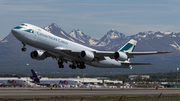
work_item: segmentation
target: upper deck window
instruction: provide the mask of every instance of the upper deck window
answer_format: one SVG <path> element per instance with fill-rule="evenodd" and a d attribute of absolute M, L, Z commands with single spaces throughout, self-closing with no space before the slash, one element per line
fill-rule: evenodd
<path fill-rule="evenodd" d="M 20 24 L 23 26 L 28 26 L 25 24 Z"/>
<path fill-rule="evenodd" d="M 28 26 L 25 24 L 20 24 L 23 26 Z"/>

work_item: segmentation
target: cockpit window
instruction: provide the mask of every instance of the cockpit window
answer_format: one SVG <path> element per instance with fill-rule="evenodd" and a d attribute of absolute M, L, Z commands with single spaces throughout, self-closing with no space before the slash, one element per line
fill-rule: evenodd
<path fill-rule="evenodd" d="M 25 24 L 20 24 L 23 26 L 28 26 Z"/>

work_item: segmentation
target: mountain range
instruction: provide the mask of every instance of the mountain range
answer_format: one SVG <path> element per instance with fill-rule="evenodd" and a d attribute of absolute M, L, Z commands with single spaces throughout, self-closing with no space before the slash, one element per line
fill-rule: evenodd
<path fill-rule="evenodd" d="M 122 68 L 114 69 L 106 69 L 91 67 L 89 66 L 84 70 L 75 69 L 77 70 L 71 70 L 66 63 L 64 69 L 58 69 L 57 61 L 50 58 L 42 61 L 32 60 L 30 57 L 30 52 L 37 49 L 27 46 L 28 51 L 22 53 L 21 49 L 23 45 L 10 33 L 3 39 L 0 38 L 0 73 L 9 73 L 30 74 L 30 69 L 32 68 L 38 71 L 46 74 L 50 74 L 59 73 L 59 75 L 70 74 L 99 74 L 101 75 L 108 74 L 133 73 L 146 73 L 163 72 L 176 71 L 176 69 L 180 64 L 179 60 L 180 58 L 180 33 L 176 33 L 168 31 L 152 31 L 140 32 L 137 34 L 127 36 L 119 32 L 114 29 L 109 30 L 102 38 L 96 39 L 84 34 L 81 30 L 77 29 L 72 30 L 70 33 L 67 33 L 56 24 L 52 22 L 52 24 L 44 27 L 44 29 L 51 33 L 55 35 L 89 47 L 94 48 L 98 50 L 109 51 L 117 51 L 121 47 L 128 41 L 131 39 L 134 39 L 138 41 L 136 47 L 134 51 L 173 51 L 173 53 L 156 55 L 140 56 L 131 59 L 131 62 L 150 62 L 155 65 L 149 66 L 133 66 L 134 68 L 132 70 L 128 69 L 120 69 Z"/>

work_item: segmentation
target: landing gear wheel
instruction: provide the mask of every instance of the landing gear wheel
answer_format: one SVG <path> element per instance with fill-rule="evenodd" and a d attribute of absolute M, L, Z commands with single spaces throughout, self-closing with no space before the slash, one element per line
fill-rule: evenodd
<path fill-rule="evenodd" d="M 76 66 L 74 65 L 70 65 L 68 66 L 72 69 L 76 69 Z"/>
<path fill-rule="evenodd" d="M 64 65 L 59 65 L 59 68 L 64 68 Z"/>
<path fill-rule="evenodd" d="M 63 61 L 58 61 L 59 68 L 64 68 Z"/>
<path fill-rule="evenodd" d="M 84 63 L 85 62 L 80 62 L 80 66 L 79 64 L 78 67 L 80 69 L 85 69 L 86 67 Z"/>
<path fill-rule="evenodd" d="M 20 49 L 23 51 L 24 51 L 28 50 L 25 48 Z"/>

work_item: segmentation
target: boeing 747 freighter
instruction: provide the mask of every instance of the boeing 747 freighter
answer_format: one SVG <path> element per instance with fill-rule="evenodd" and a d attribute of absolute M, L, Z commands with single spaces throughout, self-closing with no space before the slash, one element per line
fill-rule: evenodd
<path fill-rule="evenodd" d="M 85 46 L 60 37 L 56 36 L 53 34 L 44 30 L 44 29 L 38 27 L 27 23 L 25 23 L 13 28 L 11 31 L 14 36 L 20 41 L 22 42 L 23 46 L 22 51 L 26 51 L 25 45 L 29 45 L 39 49 L 41 50 L 36 50 L 31 52 L 31 57 L 34 59 L 39 60 L 43 60 L 47 58 L 48 57 L 52 57 L 52 58 L 57 60 L 58 62 L 59 68 L 64 68 L 63 62 L 69 62 L 73 63 L 68 66 L 73 69 L 79 68 L 80 69 L 84 69 L 86 68 L 85 64 L 96 67 L 103 68 L 130 68 L 132 64 L 133 65 L 151 65 L 151 63 L 131 63 L 129 60 L 135 56 L 133 55 L 146 55 L 155 54 L 170 53 L 169 51 L 165 51 L 159 52 L 155 51 L 149 52 L 133 52 L 134 49 L 137 42 L 137 41 L 132 39 L 128 42 L 121 48 L 115 52 L 111 51 L 99 51 Z"/>

